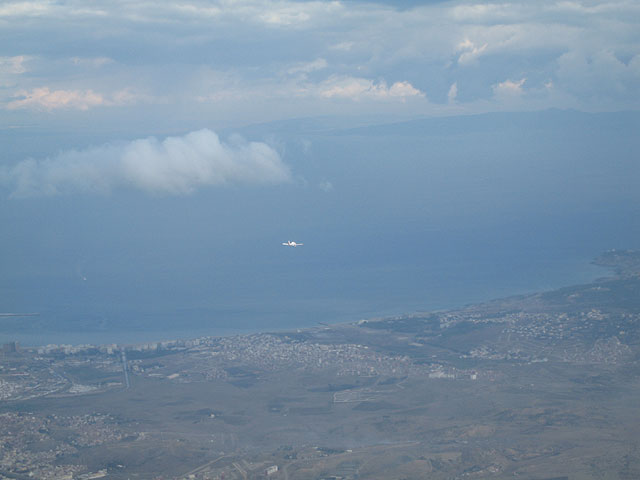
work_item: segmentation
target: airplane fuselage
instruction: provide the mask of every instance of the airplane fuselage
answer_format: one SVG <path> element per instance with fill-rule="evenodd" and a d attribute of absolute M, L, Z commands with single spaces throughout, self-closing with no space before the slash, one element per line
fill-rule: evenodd
<path fill-rule="evenodd" d="M 283 242 L 282 245 L 287 246 L 294 247 L 301 246 L 304 244 L 302 243 L 298 243 L 294 241 L 286 241 L 288 242 Z"/>

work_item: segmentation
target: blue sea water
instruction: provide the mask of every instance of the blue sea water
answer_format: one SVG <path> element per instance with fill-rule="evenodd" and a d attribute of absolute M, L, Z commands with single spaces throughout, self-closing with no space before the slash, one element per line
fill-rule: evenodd
<path fill-rule="evenodd" d="M 640 241 L 640 206 L 637 126 L 640 115 L 598 115 L 552 112 L 541 114 L 433 120 L 356 130 L 294 130 L 290 125 L 245 131 L 246 138 L 272 141 L 292 171 L 293 181 L 283 185 L 255 187 L 230 185 L 198 191 L 186 196 L 156 196 L 134 191 L 117 191 L 107 195 L 80 194 L 3 200 L 0 209 L 2 261 L 0 265 L 0 312 L 39 312 L 39 317 L 0 317 L 0 341 L 17 340 L 23 344 L 134 343 L 202 336 L 293 329 L 388 315 L 451 308 L 516 294 L 530 293 L 589 281 L 610 273 L 589 263 L 609 248 L 637 248 Z M 280 245 L 287 239 L 305 243 L 303 247 L 291 248 Z"/>
<path fill-rule="evenodd" d="M 74 272 L 65 277 L 32 277 L 15 286 L 15 297 L 24 299 L 23 305 L 16 305 L 16 310 L 40 312 L 39 317 L 5 318 L 0 333 L 2 341 L 16 340 L 25 345 L 60 343 L 70 344 L 139 343 L 179 338 L 294 329 L 388 315 L 451 308 L 515 294 L 530 293 L 593 280 L 609 272 L 589 263 L 600 246 L 554 249 L 522 242 L 518 244 L 503 234 L 487 243 L 472 239 L 457 243 L 441 232 L 433 232 L 416 245 L 410 245 L 407 238 L 382 238 L 366 245 L 374 258 L 350 261 L 334 249 L 323 251 L 311 241 L 293 250 L 276 244 L 266 256 L 216 266 L 205 263 L 202 267 L 176 268 L 174 272 L 159 272 L 157 268 L 149 268 L 147 272 L 103 274 L 97 266 L 89 264 L 79 273 Z M 28 295 L 37 300 L 30 303 Z"/>

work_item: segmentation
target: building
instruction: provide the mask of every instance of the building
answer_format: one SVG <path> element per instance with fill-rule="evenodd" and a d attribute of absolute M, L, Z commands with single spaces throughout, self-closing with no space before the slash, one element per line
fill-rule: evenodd
<path fill-rule="evenodd" d="M 270 476 L 278 472 L 278 466 L 276 465 L 272 465 L 265 470 L 265 474 L 268 476 Z"/>
<path fill-rule="evenodd" d="M 13 342 L 9 342 L 2 345 L 2 353 L 4 354 L 17 353 L 19 350 L 19 346 L 18 342 L 12 341 Z"/>

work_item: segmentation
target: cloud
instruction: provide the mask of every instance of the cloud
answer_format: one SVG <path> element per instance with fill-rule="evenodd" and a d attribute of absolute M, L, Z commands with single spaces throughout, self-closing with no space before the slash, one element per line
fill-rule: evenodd
<path fill-rule="evenodd" d="M 495 107 L 493 85 L 504 79 L 529 79 L 520 98 L 523 107 L 563 107 L 565 98 L 571 98 L 578 109 L 625 109 L 630 101 L 638 107 L 637 53 L 640 42 L 640 4 L 631 0 L 562 0 L 479 2 L 412 2 L 403 9 L 389 2 L 264 0 L 175 1 L 143 2 L 12 0 L 0 5 L 0 37 L 7 60 L 29 52 L 28 71 L 17 76 L 0 71 L 0 84 L 23 90 L 23 99 L 7 98 L 11 91 L 3 90 L 0 109 L 11 101 L 14 108 L 77 110 L 119 104 L 112 96 L 114 85 L 132 85 L 162 101 L 167 118 L 198 104 L 193 115 L 202 115 L 197 121 L 252 123 L 258 115 L 263 120 L 292 116 L 329 114 L 339 103 L 325 99 L 352 99 L 358 102 L 339 104 L 340 114 L 360 113 L 368 100 L 380 113 L 393 112 L 402 101 L 417 100 L 428 87 L 429 104 L 421 103 L 425 115 L 439 108 L 470 112 Z M 532 95 L 536 85 L 551 79 L 555 89 L 545 97 Z M 454 78 L 464 89 L 452 105 L 448 92 Z M 218 80 L 207 86 L 201 79 L 206 69 L 218 71 Z M 36 88 L 50 88 L 49 94 L 37 98 Z M 70 99 L 61 105 L 53 94 Z M 172 127 L 181 128 L 178 119 Z M 412 104 L 418 113 L 418 101 Z"/>
<path fill-rule="evenodd" d="M 518 81 L 506 80 L 492 86 L 495 97 L 501 99 L 516 98 L 520 96 L 523 92 L 523 86 L 526 81 L 526 78 L 522 78 L 522 79 Z"/>
<path fill-rule="evenodd" d="M 209 4 L 213 2 L 193 2 L 187 5 L 174 2 L 160 2 L 157 9 L 146 8 L 146 4 L 136 5 L 127 5 L 127 10 L 137 19 L 144 21 L 154 20 L 161 21 L 168 17 L 181 16 L 190 19 L 220 20 L 222 22 L 239 22 L 256 24 L 270 28 L 280 28 L 291 29 L 304 28 L 318 17 L 322 18 L 344 9 L 340 1 L 317 1 L 299 2 L 283 0 L 246 0 L 241 2 L 227 1 L 219 2 L 214 6 Z"/>
<path fill-rule="evenodd" d="M 297 64 L 287 70 L 287 73 L 291 75 L 300 74 L 300 73 L 304 74 L 319 70 L 325 69 L 328 65 L 327 61 L 323 58 L 319 58 L 311 62 L 301 63 Z"/>
<path fill-rule="evenodd" d="M 22 74 L 28 71 L 24 63 L 29 59 L 21 54 L 20 56 L 4 57 L 0 56 L 0 87 L 10 87 L 15 86 L 17 80 L 17 76 Z"/>
<path fill-rule="evenodd" d="M 351 50 L 354 46 L 356 44 L 352 41 L 349 41 L 345 42 L 341 42 L 330 46 L 329 49 L 332 50 L 347 52 Z"/>
<path fill-rule="evenodd" d="M 0 17 L 27 16 L 39 16 L 46 15 L 50 10 L 50 2 L 28 1 L 23 2 L 11 2 L 0 6 Z"/>
<path fill-rule="evenodd" d="M 326 100 L 344 99 L 362 103 L 379 104 L 383 101 L 392 102 L 406 102 L 408 98 L 422 98 L 426 95 L 407 81 L 397 81 L 390 86 L 383 80 L 376 81 L 364 78 L 340 75 L 331 75 L 324 80 L 316 82 L 309 80 L 306 74 L 302 73 L 275 83 L 266 78 L 259 89 L 239 82 L 229 87 L 213 81 L 208 88 L 211 92 L 195 97 L 198 102 L 238 103 L 249 101 L 272 100 L 280 102 L 286 100 L 289 105 L 294 101 L 308 99 L 322 102 L 329 104 Z M 303 72 L 302 68 L 311 72 L 313 68 L 320 69 L 324 62 L 319 61 L 304 65 L 296 72 Z"/>
<path fill-rule="evenodd" d="M 117 145 L 110 144 L 79 151 L 71 150 L 43 160 L 26 159 L 11 168 L 0 169 L 0 184 L 10 189 L 12 197 L 21 197 L 79 192 L 94 193 L 106 193 L 119 188 L 132 188 L 151 193 L 177 195 L 190 193 L 202 187 L 230 184 L 273 184 L 291 181 L 291 173 L 276 151 L 265 143 L 257 142 L 248 142 L 237 136 L 224 144 L 213 131 L 203 129 L 178 137 L 168 137 L 162 141 L 152 137 Z"/>
<path fill-rule="evenodd" d="M 69 60 L 75 65 L 82 66 L 88 66 L 94 68 L 99 68 L 105 65 L 114 63 L 113 59 L 106 57 L 83 58 L 81 57 L 73 57 Z"/>
<path fill-rule="evenodd" d="M 452 104 L 455 103 L 457 96 L 458 90 L 457 86 L 457 82 L 454 82 L 450 87 L 448 93 L 447 98 L 448 96 L 448 103 Z"/>
<path fill-rule="evenodd" d="M 582 97 L 618 99 L 637 98 L 640 93 L 640 54 L 636 54 L 625 62 L 609 51 L 600 51 L 589 54 L 582 52 L 572 51 L 564 54 L 558 58 L 557 63 L 558 67 L 556 73 L 559 86 L 574 95 Z"/>
<path fill-rule="evenodd" d="M 500 4 L 494 4 L 490 3 L 484 4 L 466 4 L 454 6 L 449 14 L 459 22 L 471 22 L 475 23 L 486 22 L 496 22 L 498 19 L 503 20 L 512 19 L 514 15 L 519 9 L 515 8 L 507 2 Z"/>
<path fill-rule="evenodd" d="M 392 97 L 406 97 L 417 96 L 421 97 L 424 96 L 424 93 L 414 87 L 407 81 L 403 81 L 401 82 L 395 82 L 384 95 Z"/>
<path fill-rule="evenodd" d="M 332 183 L 328 181 L 323 181 L 319 183 L 318 186 L 321 190 L 327 193 L 332 191 L 334 188 Z"/>
<path fill-rule="evenodd" d="M 22 90 L 16 93 L 13 97 L 24 97 L 12 101 L 7 104 L 7 108 L 11 110 L 18 109 L 27 109 L 32 108 L 50 110 L 61 108 L 68 108 L 86 110 L 91 107 L 105 104 L 105 100 L 103 96 L 90 90 L 81 91 L 77 90 L 73 91 L 63 90 L 50 91 L 48 87 L 36 88 L 31 91 Z"/>
<path fill-rule="evenodd" d="M 0 75 L 5 74 L 21 74 L 26 72 L 26 68 L 23 63 L 26 61 L 26 57 L 22 55 L 19 56 L 7 57 L 0 57 Z"/>
<path fill-rule="evenodd" d="M 372 80 L 363 78 L 343 76 L 332 76 L 318 87 L 320 96 L 326 98 L 346 98 L 357 100 L 365 98 L 382 99 L 389 99 L 395 98 L 403 100 L 408 97 L 424 97 L 424 93 L 414 87 L 408 81 L 396 82 L 389 87 L 383 80 L 377 83 Z"/>
<path fill-rule="evenodd" d="M 297 25 L 309 21 L 311 17 L 310 14 L 302 10 L 291 8 L 286 10 L 281 9 L 277 11 L 266 11 L 261 13 L 258 18 L 267 24 L 281 26 Z"/>
<path fill-rule="evenodd" d="M 47 110 L 66 109 L 88 110 L 90 108 L 98 106 L 118 106 L 136 103 L 138 100 L 145 99 L 149 97 L 135 94 L 128 89 L 120 90 L 109 96 L 98 93 L 90 89 L 86 90 L 56 90 L 52 91 L 47 87 L 40 87 L 29 91 L 21 90 L 12 96 L 19 99 L 8 102 L 6 108 L 10 110 L 25 109 Z"/>
<path fill-rule="evenodd" d="M 458 45 L 458 51 L 462 52 L 459 56 L 457 61 L 459 65 L 471 64 L 475 62 L 479 56 L 480 56 L 487 50 L 488 44 L 486 43 L 480 46 L 476 46 L 472 41 L 466 39 Z"/>

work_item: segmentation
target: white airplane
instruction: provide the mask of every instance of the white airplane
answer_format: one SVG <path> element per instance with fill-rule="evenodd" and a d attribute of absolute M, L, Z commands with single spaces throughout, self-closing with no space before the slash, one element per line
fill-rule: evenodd
<path fill-rule="evenodd" d="M 301 246 L 304 244 L 302 243 L 297 243 L 294 241 L 289 241 L 282 243 L 282 245 L 287 246 L 294 247 Z"/>

